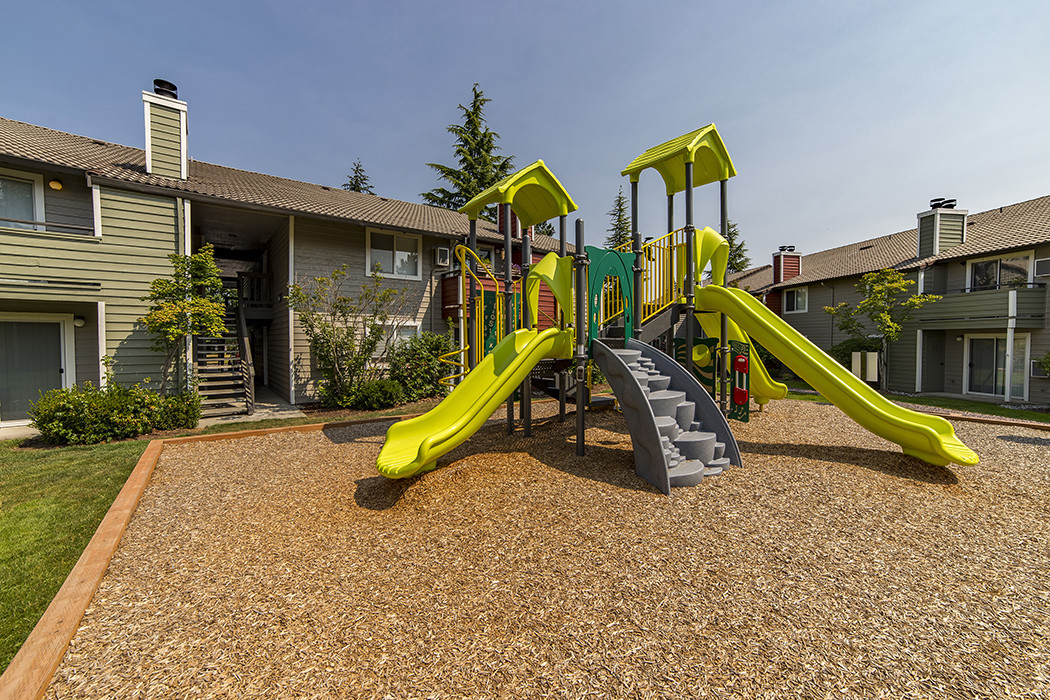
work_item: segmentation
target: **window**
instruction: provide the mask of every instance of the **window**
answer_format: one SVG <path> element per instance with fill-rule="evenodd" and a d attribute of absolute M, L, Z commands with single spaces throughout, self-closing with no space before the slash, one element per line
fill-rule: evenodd
<path fill-rule="evenodd" d="M 784 291 L 784 313 L 802 313 L 808 311 L 807 303 L 808 287 L 800 287 Z"/>
<path fill-rule="evenodd" d="M 44 222 L 43 195 L 43 177 L 38 175 L 0 168 L 0 226 L 12 228 L 43 229 L 43 223 L 38 225 L 31 222 Z"/>
<path fill-rule="evenodd" d="M 1029 252 L 1007 256 L 974 261 L 969 262 L 969 291 L 977 291 L 1013 287 L 1024 286 L 1030 281 L 1031 261 L 1032 256 Z"/>
<path fill-rule="evenodd" d="M 402 323 L 388 324 L 383 328 L 385 332 L 383 339 L 378 344 L 373 354 L 373 358 L 377 359 L 385 357 L 388 352 L 396 343 L 419 335 L 420 330 L 420 326 L 419 322 L 410 321 Z"/>
<path fill-rule="evenodd" d="M 378 267 L 379 272 L 389 278 L 421 279 L 421 256 L 422 238 L 416 235 L 374 230 L 368 230 L 366 235 L 368 251 L 366 259 L 366 271 L 369 275 Z"/>

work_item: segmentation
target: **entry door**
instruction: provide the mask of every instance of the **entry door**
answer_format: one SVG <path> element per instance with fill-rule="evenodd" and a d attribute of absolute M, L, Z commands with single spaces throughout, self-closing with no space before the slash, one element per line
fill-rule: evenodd
<path fill-rule="evenodd" d="M 1013 353 L 1013 367 L 1008 371 L 1006 364 L 1007 337 L 970 337 L 969 343 L 968 392 L 998 396 L 1005 396 L 1006 381 L 1011 381 L 1011 397 L 1015 399 L 1025 398 L 1026 364 L 1028 336 L 1019 334 L 1015 338 Z"/>
<path fill-rule="evenodd" d="M 0 421 L 27 420 L 31 401 L 38 400 L 42 392 L 63 387 L 62 348 L 62 324 L 58 322 L 28 322 L 0 321 Z"/>

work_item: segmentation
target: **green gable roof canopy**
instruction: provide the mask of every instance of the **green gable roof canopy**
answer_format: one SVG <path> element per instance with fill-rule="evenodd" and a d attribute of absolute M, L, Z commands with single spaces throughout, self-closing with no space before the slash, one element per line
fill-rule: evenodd
<path fill-rule="evenodd" d="M 512 174 L 478 194 L 459 210 L 472 220 L 476 220 L 484 208 L 494 204 L 510 204 L 523 228 L 575 211 L 577 207 L 563 186 L 540 159 Z"/>
<path fill-rule="evenodd" d="M 663 178 L 668 196 L 685 190 L 685 163 L 693 162 L 693 185 L 697 187 L 732 177 L 737 174 L 723 142 L 713 123 L 699 129 L 649 149 L 633 160 L 620 174 L 630 176 L 630 182 L 638 182 L 640 173 L 648 167 L 655 168 Z"/>

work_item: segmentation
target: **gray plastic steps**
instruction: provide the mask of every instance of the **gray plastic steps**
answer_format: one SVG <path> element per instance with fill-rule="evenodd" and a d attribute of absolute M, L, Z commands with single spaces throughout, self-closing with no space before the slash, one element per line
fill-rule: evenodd
<path fill-rule="evenodd" d="M 695 460 L 690 460 L 677 465 L 669 470 L 670 482 L 673 487 L 693 486 L 699 484 L 705 476 L 711 476 L 715 473 L 708 473 L 708 470 L 703 463 Z M 720 473 L 722 469 L 718 469 L 716 473 Z"/>

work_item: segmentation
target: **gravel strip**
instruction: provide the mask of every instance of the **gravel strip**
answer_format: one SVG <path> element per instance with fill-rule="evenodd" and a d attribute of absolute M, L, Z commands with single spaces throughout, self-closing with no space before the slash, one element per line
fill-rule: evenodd
<path fill-rule="evenodd" d="M 587 458 L 575 457 L 574 421 L 538 420 L 531 438 L 507 437 L 497 421 L 441 461 L 444 467 L 416 479 L 389 482 L 373 468 L 387 423 L 168 447 L 46 698 L 156 697 L 567 698 L 908 698 L 1047 697 L 1050 693 L 1050 437 L 1029 429 L 958 422 L 956 432 L 983 460 L 976 467 L 930 467 L 856 426 L 831 405 L 781 400 L 734 429 L 747 465 L 664 497 L 634 476 L 629 435 L 621 415 L 608 411 L 588 415 Z M 557 408 L 537 404 L 535 416 Z"/>

